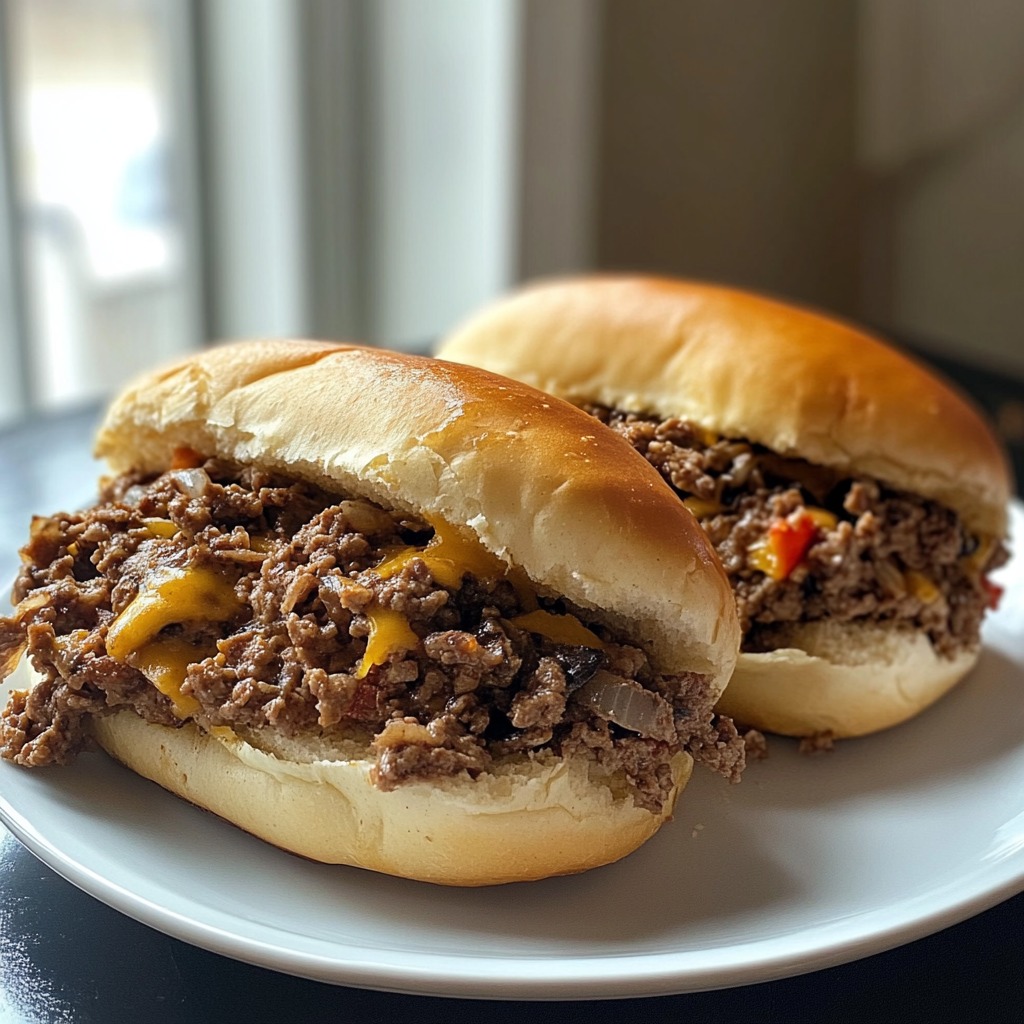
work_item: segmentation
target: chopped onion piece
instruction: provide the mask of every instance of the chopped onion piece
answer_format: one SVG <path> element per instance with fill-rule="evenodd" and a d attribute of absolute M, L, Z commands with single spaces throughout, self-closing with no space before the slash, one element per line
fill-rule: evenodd
<path fill-rule="evenodd" d="M 14 619 L 20 623 L 24 622 L 25 618 L 33 613 L 47 606 L 53 598 L 43 590 L 38 590 L 30 593 L 15 606 Z"/>
<path fill-rule="evenodd" d="M 0 646 L 0 681 L 6 679 L 16 668 L 27 647 L 27 643 L 22 636 L 15 640 L 9 639 Z"/>
<path fill-rule="evenodd" d="M 211 482 L 206 472 L 201 468 L 173 470 L 170 475 L 180 489 L 191 498 L 200 498 L 205 493 Z"/>
<path fill-rule="evenodd" d="M 676 739 L 672 710 L 667 701 L 659 695 L 642 687 L 639 683 L 616 676 L 605 670 L 599 670 L 588 682 L 574 692 L 573 699 L 587 707 L 600 716 L 626 729 L 647 737 L 670 742 Z"/>

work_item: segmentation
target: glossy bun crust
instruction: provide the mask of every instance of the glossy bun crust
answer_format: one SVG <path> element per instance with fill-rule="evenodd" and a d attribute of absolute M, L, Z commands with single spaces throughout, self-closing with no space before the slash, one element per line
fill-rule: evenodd
<path fill-rule="evenodd" d="M 257 740 L 214 740 L 190 724 L 176 730 L 151 724 L 129 712 L 92 720 L 94 735 L 108 753 L 139 774 L 282 849 L 320 862 L 352 865 L 395 876 L 447 885 L 476 886 L 525 881 L 579 872 L 616 861 L 637 849 L 667 821 L 691 774 L 692 758 L 681 752 L 674 761 L 675 794 L 660 815 L 639 808 L 587 757 L 499 763 L 492 774 L 407 784 L 384 794 L 370 780 L 371 762 L 355 750 L 327 752 L 295 744 L 265 749 Z"/>
<path fill-rule="evenodd" d="M 979 652 L 971 649 L 950 658 L 939 656 L 923 633 L 855 623 L 831 623 L 827 621 L 793 625 L 786 645 L 767 653 L 742 653 L 731 681 L 719 700 L 718 711 L 763 731 L 798 737 L 827 736 L 837 739 L 861 736 L 893 727 L 919 714 L 953 688 L 975 665 Z"/>
<path fill-rule="evenodd" d="M 689 420 L 727 437 L 745 438 L 781 453 L 846 472 L 873 477 L 894 487 L 935 499 L 958 512 L 969 527 L 997 537 L 1005 534 L 1011 479 L 1005 455 L 984 420 L 967 401 L 927 370 L 874 337 L 830 317 L 744 291 L 686 281 L 646 277 L 598 276 L 542 282 L 483 309 L 445 339 L 438 352 L 441 357 L 491 369 L 578 404 L 597 403 L 624 410 Z"/>
<path fill-rule="evenodd" d="M 452 524 L 528 575 L 540 593 L 564 596 L 645 650 L 659 672 L 705 672 L 716 695 L 726 686 L 737 657 L 739 630 L 728 582 L 704 534 L 653 469 L 627 445 L 570 405 L 481 370 L 358 346 L 299 341 L 256 341 L 211 349 L 139 380 L 113 404 L 97 438 L 97 452 L 116 471 L 163 471 L 180 445 L 205 454 L 281 471 L 324 488 Z M 592 757 L 517 759 L 497 764 L 492 775 L 404 785 L 386 794 L 372 785 L 366 744 L 323 750 L 311 742 L 286 745 L 259 734 L 215 740 L 191 725 L 172 731 L 121 712 L 95 721 L 95 737 L 114 757 L 167 788 L 278 845 L 306 856 L 445 884 L 482 885 L 579 871 L 623 857 L 651 836 L 668 817 L 693 765 L 687 754 L 675 758 L 675 792 L 660 815 L 636 806 L 621 780 L 608 777 Z"/>

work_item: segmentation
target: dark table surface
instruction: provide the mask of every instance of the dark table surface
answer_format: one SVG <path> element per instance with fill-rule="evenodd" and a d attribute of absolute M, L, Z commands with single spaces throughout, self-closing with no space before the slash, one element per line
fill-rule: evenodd
<path fill-rule="evenodd" d="M 100 903 L 48 869 L 0 825 L 0 1024 L 156 1022 L 302 1021 L 315 1022 L 394 1019 L 561 1022 L 577 1014 L 598 1021 L 642 1019 L 652 1021 L 1007 1021 L 1024 1019 L 1024 895 L 1017 896 L 962 923 L 895 949 L 840 966 L 772 982 L 711 992 L 583 1003 L 486 1001 L 380 993 L 313 982 L 238 962 L 170 938 Z M 87 409 L 35 420 L 0 433 L 0 468 L 7 487 L 0 497 L 0 578 L 11 579 L 29 515 L 89 502 L 97 470 L 88 453 L 97 411 Z M 936 358 L 937 365 L 985 407 L 1008 443 L 1019 479 L 1024 479 L 1024 387 L 1018 379 Z"/>

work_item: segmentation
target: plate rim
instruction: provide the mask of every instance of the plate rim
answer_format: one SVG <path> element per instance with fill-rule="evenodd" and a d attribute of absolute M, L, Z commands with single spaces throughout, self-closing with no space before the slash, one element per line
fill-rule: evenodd
<path fill-rule="evenodd" d="M 698 960 L 692 951 L 562 957 L 460 957 L 461 971 L 438 971 L 430 961 L 453 962 L 452 954 L 417 952 L 421 965 L 397 965 L 383 957 L 352 963 L 339 956 L 289 951 L 283 943 L 277 946 L 230 932 L 142 896 L 64 855 L 18 812 L 12 812 L 0 794 L 0 818 L 17 841 L 64 880 L 118 912 L 171 937 L 222 956 L 281 973 L 318 982 L 401 994 L 473 999 L 556 1000 L 593 1000 L 665 996 L 725 989 L 795 977 L 879 954 L 966 920 L 1024 891 L 1024 862 L 1000 882 L 966 892 L 963 897 L 912 917 L 894 913 L 907 904 L 925 902 L 923 895 L 850 917 L 841 927 L 831 923 L 801 930 L 798 934 L 810 938 L 822 931 L 838 931 L 830 943 L 813 946 L 791 945 L 774 956 L 757 955 L 762 948 L 777 944 L 778 935 L 705 951 L 708 963 L 682 969 L 672 962 L 677 956 Z M 879 917 L 893 917 L 888 927 L 845 935 L 849 921 L 865 922 Z M 723 961 L 722 953 L 743 949 L 747 957 Z M 629 971 L 608 971 L 612 964 L 629 964 Z M 339 953 L 355 950 L 349 943 L 337 943 Z"/>

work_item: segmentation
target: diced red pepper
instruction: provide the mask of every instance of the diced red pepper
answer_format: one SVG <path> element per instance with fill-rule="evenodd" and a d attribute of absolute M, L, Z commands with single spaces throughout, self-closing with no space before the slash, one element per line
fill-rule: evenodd
<path fill-rule="evenodd" d="M 379 688 L 376 684 L 368 681 L 363 681 L 356 689 L 350 702 L 341 717 L 361 721 L 372 721 L 378 713 L 378 699 Z"/>
<path fill-rule="evenodd" d="M 170 468 L 173 470 L 184 469 L 197 468 L 201 466 L 205 460 L 203 456 L 191 448 L 186 446 L 180 446 L 173 449 Z"/>
<path fill-rule="evenodd" d="M 988 609 L 995 611 L 998 607 L 1005 588 L 993 582 L 986 577 L 982 577 L 981 582 L 982 587 L 987 595 L 987 605 Z"/>
<path fill-rule="evenodd" d="M 817 528 L 813 520 L 804 513 L 799 516 L 777 520 L 769 528 L 769 543 L 774 559 L 774 571 L 770 574 L 776 579 L 786 579 L 803 558 L 813 539 Z"/>

